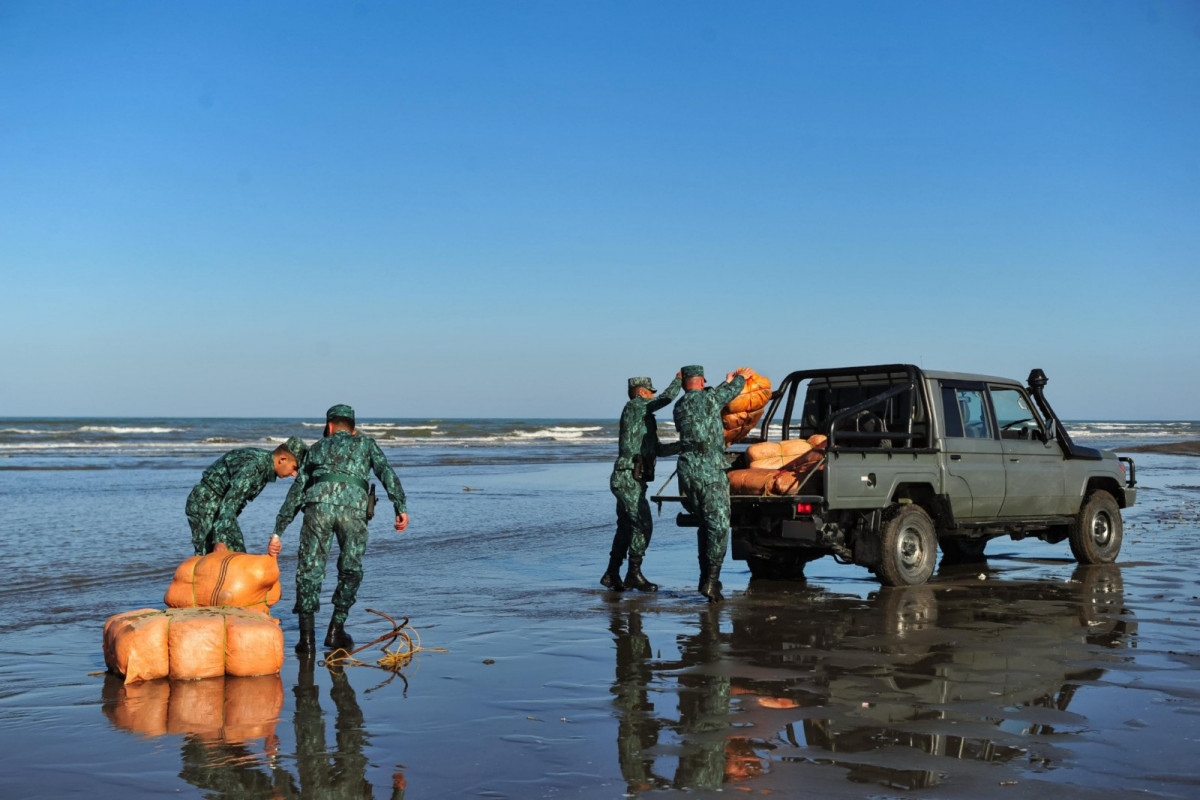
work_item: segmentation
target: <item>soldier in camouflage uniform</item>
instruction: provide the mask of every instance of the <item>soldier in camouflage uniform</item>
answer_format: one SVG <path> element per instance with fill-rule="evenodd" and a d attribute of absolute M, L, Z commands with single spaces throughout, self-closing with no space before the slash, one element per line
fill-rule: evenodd
<path fill-rule="evenodd" d="M 404 532 L 408 523 L 405 494 L 399 480 L 375 440 L 356 431 L 354 412 L 349 405 L 339 404 L 328 409 L 325 437 L 310 447 L 298 476 L 277 516 L 274 535 L 279 537 L 303 506 L 304 516 L 299 545 L 294 613 L 300 616 L 300 640 L 296 646 L 296 653 L 307 654 L 315 652 L 314 616 L 319 607 L 319 599 L 331 538 L 335 534 L 339 545 L 338 582 L 333 597 L 334 610 L 325 642 L 326 647 L 351 649 L 354 641 L 344 630 L 344 623 L 355 600 L 362 577 L 362 559 L 367 542 L 368 479 L 372 471 L 382 483 L 395 509 L 395 530 Z M 281 546 L 275 538 L 267 552 L 278 551 Z"/>
<path fill-rule="evenodd" d="M 253 448 L 238 449 L 225 454 L 205 470 L 200 481 L 189 494 L 185 509 L 191 530 L 195 555 L 211 553 L 216 543 L 223 543 L 232 551 L 245 552 L 244 540 L 237 519 L 246 505 L 260 494 L 266 484 L 279 478 L 295 476 L 306 451 L 306 446 L 299 437 L 292 437 L 273 451 Z"/>
<path fill-rule="evenodd" d="M 647 482 L 653 480 L 655 460 L 658 456 L 673 455 L 679 450 L 676 444 L 659 444 L 654 412 L 672 402 L 682 386 L 678 374 L 664 392 L 656 398 L 650 377 L 630 377 L 628 384 L 629 399 L 624 408 L 620 420 L 619 451 L 610 480 L 610 488 L 617 500 L 617 529 L 613 542 L 607 570 L 601 578 L 601 584 L 618 592 L 628 588 L 643 591 L 657 591 L 658 587 L 643 576 L 640 568 L 652 534 L 652 516 L 646 497 Z M 629 569 L 623 583 L 620 576 L 620 567 L 627 552 L 629 557 Z"/>
<path fill-rule="evenodd" d="M 705 388 L 703 367 L 696 365 L 682 368 L 684 394 L 674 406 L 673 413 L 679 437 L 678 479 L 685 509 L 699 518 L 698 549 L 700 572 L 699 592 L 713 602 L 722 600 L 719 576 L 727 548 L 730 522 L 729 482 L 726 472 L 729 465 L 725 457 L 724 430 L 720 414 L 723 407 L 741 392 L 745 385 L 745 376 L 731 372 L 726 377 L 726 381 L 718 386 Z"/>

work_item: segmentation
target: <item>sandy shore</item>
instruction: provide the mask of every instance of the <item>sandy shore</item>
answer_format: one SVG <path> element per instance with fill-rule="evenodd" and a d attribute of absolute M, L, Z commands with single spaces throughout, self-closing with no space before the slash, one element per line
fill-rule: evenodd
<path fill-rule="evenodd" d="M 607 464 L 409 470 L 404 476 L 414 522 L 408 535 L 373 527 L 364 583 L 348 627 L 362 642 L 383 631 L 367 607 L 410 617 L 429 649 L 397 676 L 367 666 L 336 671 L 295 659 L 296 619 L 290 612 L 296 531 L 284 543 L 285 596 L 277 608 L 288 648 L 282 675 L 268 679 L 126 686 L 103 674 L 99 635 L 105 618 L 116 611 L 159 604 L 172 567 L 165 553 L 187 549 L 186 527 L 177 520 L 191 475 L 155 469 L 85 473 L 0 473 L 8 523 L 25 535 L 0 538 L 0 556 L 22 563 L 26 582 L 0 588 L 0 797 L 334 797 L 419 798 L 820 797 L 913 796 L 1005 798 L 1037 792 L 1064 800 L 1143 792 L 1156 797 L 1190 797 L 1200 781 L 1195 759 L 1200 627 L 1197 479 L 1192 461 L 1148 453 L 1137 461 L 1144 491 L 1126 519 L 1121 563 L 1096 569 L 1076 566 L 1065 543 L 994 541 L 983 564 L 939 569 L 928 586 L 883 591 L 865 570 L 823 559 L 808 566 L 808 583 L 750 582 L 744 563 L 729 561 L 724 574 L 726 602 L 713 608 L 696 594 L 695 535 L 659 516 L 644 570 L 661 592 L 618 595 L 598 586 L 613 531 Z M 77 517 L 99 527 L 106 547 L 29 548 L 27 541 L 57 541 Z M 286 485 L 276 486 L 245 513 L 245 529 L 268 531 Z"/>
<path fill-rule="evenodd" d="M 1200 441 L 1194 440 L 1167 443 L 1133 446 L 1121 448 L 1119 452 L 1131 452 L 1154 453 L 1181 455 L 1200 456 Z"/>

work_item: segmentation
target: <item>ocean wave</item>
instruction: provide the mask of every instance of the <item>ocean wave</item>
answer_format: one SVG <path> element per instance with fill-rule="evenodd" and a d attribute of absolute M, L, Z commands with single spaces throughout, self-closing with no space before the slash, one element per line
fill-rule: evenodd
<path fill-rule="evenodd" d="M 355 427 L 359 430 L 436 430 L 439 426 L 436 424 L 429 424 L 409 425 L 397 423 L 368 423 L 358 422 Z M 325 427 L 326 423 L 320 422 L 300 422 L 301 427 L 321 429 Z"/>
<path fill-rule="evenodd" d="M 359 423 L 355 426 L 361 430 L 436 430 L 440 427 L 436 424 L 416 425 L 404 425 L 396 423 Z"/>
<path fill-rule="evenodd" d="M 554 426 L 531 431 L 524 431 L 518 430 L 506 435 L 506 437 L 521 440 L 540 439 L 569 440 L 582 439 L 586 433 L 603 430 L 602 426 L 575 427 Z"/>
<path fill-rule="evenodd" d="M 83 433 L 101 433 L 124 434 L 159 434 L 185 432 L 188 428 L 158 427 L 107 426 L 82 426 L 78 430 Z"/>
<path fill-rule="evenodd" d="M 26 443 L 8 442 L 0 443 L 0 452 L 8 451 L 15 452 L 68 451 L 110 451 L 130 453 L 144 453 L 158 451 L 168 451 L 205 450 L 221 448 L 262 446 L 262 441 L 250 442 L 232 440 L 225 442 L 196 441 L 186 442 L 165 442 L 71 441 Z"/>

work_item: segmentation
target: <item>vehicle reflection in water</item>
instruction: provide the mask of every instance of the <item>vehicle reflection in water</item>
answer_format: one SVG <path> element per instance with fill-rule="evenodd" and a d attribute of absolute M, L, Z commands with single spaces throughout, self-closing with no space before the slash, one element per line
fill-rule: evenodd
<path fill-rule="evenodd" d="M 1125 602 L 1119 566 L 1077 567 L 1069 582 L 979 579 L 979 567 L 958 574 L 943 572 L 935 585 L 880 590 L 866 599 L 835 595 L 801 583 L 752 582 L 746 594 L 699 611 L 694 631 L 677 637 L 678 659 L 655 658 L 637 604 L 615 604 L 611 612 L 617 664 L 613 692 L 618 713 L 620 766 L 630 794 L 663 787 L 718 787 L 790 772 L 797 764 L 835 766 L 851 781 L 911 790 L 938 785 L 958 760 L 993 763 L 1014 761 L 1028 769 L 1049 769 L 1063 755 L 1046 737 L 1084 732 L 1088 720 L 1068 708 L 1080 687 L 1102 678 L 1105 663 L 1120 663 L 1137 633 Z"/>
<path fill-rule="evenodd" d="M 295 706 L 292 718 L 295 747 L 294 757 L 281 753 L 276 727 L 280 723 L 284 697 L 282 681 L 278 675 L 248 678 L 228 677 L 194 681 L 157 680 L 125 685 L 118 676 L 106 676 L 102 697 L 104 713 L 116 727 L 144 736 L 183 735 L 181 779 L 204 791 L 207 798 L 373 798 L 374 791 L 366 776 L 368 736 L 354 690 L 342 668 L 330 667 L 329 699 L 333 702 L 335 742 L 331 750 L 326 741 L 326 716 L 321 706 L 313 659 L 303 659 L 294 691 Z M 389 797 L 402 800 L 405 790 L 404 773 L 395 773 Z M 283 765 L 292 761 L 294 774 Z"/>

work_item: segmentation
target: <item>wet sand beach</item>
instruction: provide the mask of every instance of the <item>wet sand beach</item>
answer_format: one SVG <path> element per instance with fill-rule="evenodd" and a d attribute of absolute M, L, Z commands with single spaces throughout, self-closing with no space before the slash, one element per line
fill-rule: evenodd
<path fill-rule="evenodd" d="M 283 558 L 284 596 L 274 612 L 282 621 L 288 654 L 279 677 L 128 685 L 102 673 L 101 628 L 109 614 L 160 604 L 173 567 L 190 553 L 182 504 L 196 468 L 53 471 L 0 471 L 0 560 L 15 567 L 0 587 L 0 797 L 604 798 L 676 796 L 873 797 L 1108 797 L 1123 794 L 1180 799 L 1200 794 L 1200 593 L 1195 538 L 1200 532 L 1200 468 L 1194 460 L 1154 451 L 1137 455 L 1140 503 L 1125 515 L 1125 544 L 1118 565 L 1087 568 L 1076 566 L 1065 543 L 992 541 L 985 565 L 939 569 L 928 586 L 884 591 L 863 570 L 824 559 L 809 565 L 807 583 L 753 583 L 740 561 L 725 564 L 726 603 L 711 607 L 697 595 L 694 533 L 674 527 L 669 508 L 657 521 L 644 571 L 663 588 L 656 594 L 614 594 L 598 586 L 615 519 L 606 463 L 397 465 L 409 495 L 412 528 L 401 536 L 374 520 L 364 583 L 347 628 L 363 643 L 388 628 L 365 609 L 410 617 L 427 648 L 397 675 L 371 668 L 303 665 L 291 654 L 297 627 L 291 608 L 298 522 L 288 529 Z M 260 551 L 289 482 L 269 485 L 241 517 L 252 549 Z M 335 577 L 326 577 L 322 630 Z"/>
<path fill-rule="evenodd" d="M 1200 456 L 1200 442 L 1194 441 L 1184 441 L 1130 446 L 1122 449 L 1121 452 L 1133 452 L 1156 453 Z"/>

